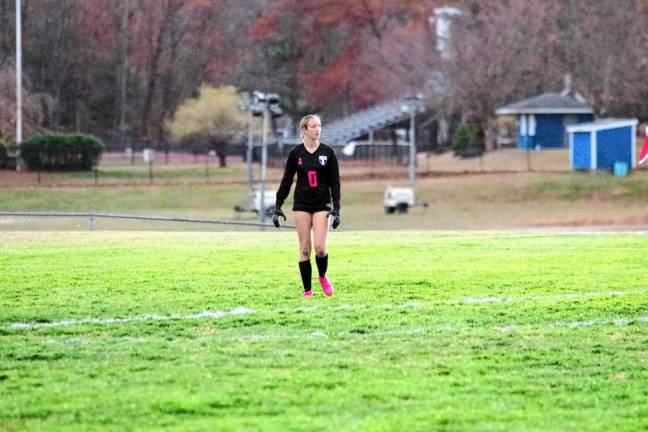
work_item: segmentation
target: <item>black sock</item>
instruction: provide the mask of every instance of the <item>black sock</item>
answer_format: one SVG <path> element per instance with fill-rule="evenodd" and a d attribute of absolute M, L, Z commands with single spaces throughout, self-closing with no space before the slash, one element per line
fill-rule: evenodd
<path fill-rule="evenodd" d="M 326 275 L 328 264 L 328 254 L 322 257 L 317 256 L 315 257 L 317 268 L 318 268 L 319 276 L 322 277 Z"/>
<path fill-rule="evenodd" d="M 308 261 L 303 261 L 299 262 L 299 267 L 302 280 L 304 289 L 304 291 L 311 291 L 311 286 L 312 268 L 310 260 L 306 260 Z"/>

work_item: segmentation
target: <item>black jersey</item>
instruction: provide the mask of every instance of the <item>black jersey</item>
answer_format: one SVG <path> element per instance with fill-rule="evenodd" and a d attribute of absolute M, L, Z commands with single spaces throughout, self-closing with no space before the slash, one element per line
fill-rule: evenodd
<path fill-rule="evenodd" d="M 340 210 L 340 184 L 338 160 L 334 151 L 330 146 L 320 143 L 315 153 L 309 153 L 303 144 L 294 147 L 288 155 L 282 180 L 276 195 L 276 206 L 281 207 L 289 194 L 295 173 L 297 173 L 297 180 L 295 188 L 293 210 L 331 210 L 331 202 L 334 209 Z"/>

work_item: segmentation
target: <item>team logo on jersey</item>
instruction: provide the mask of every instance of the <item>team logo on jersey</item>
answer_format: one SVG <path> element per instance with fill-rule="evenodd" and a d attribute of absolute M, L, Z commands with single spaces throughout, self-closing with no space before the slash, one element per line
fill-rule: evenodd
<path fill-rule="evenodd" d="M 303 165 L 302 159 L 300 156 L 298 160 L 298 165 L 301 166 Z"/>
<path fill-rule="evenodd" d="M 327 156 L 323 155 L 320 155 L 319 157 L 319 161 L 320 165 L 325 166 L 327 161 Z"/>

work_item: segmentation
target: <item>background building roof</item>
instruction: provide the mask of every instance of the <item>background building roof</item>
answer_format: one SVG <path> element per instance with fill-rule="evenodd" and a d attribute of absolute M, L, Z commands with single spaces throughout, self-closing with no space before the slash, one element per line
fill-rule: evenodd
<path fill-rule="evenodd" d="M 616 118 L 604 118 L 589 122 L 567 126 L 567 132 L 585 132 L 615 128 L 624 127 L 636 127 L 638 123 L 638 119 Z"/>
<path fill-rule="evenodd" d="M 521 114 L 589 114 L 593 113 L 592 107 L 585 101 L 583 97 L 577 94 L 569 94 L 553 92 L 549 92 L 534 97 L 510 104 L 496 110 L 496 114 L 500 115 Z"/>

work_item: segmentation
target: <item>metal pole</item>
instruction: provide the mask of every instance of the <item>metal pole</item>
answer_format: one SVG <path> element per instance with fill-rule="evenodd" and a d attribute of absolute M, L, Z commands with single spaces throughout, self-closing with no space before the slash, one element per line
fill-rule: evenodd
<path fill-rule="evenodd" d="M 252 124 L 253 118 L 253 114 L 251 109 L 249 109 L 248 122 L 248 136 L 246 158 L 247 184 L 248 182 L 248 196 L 252 196 L 253 192 L 253 180 L 252 165 L 253 145 Z"/>
<path fill-rule="evenodd" d="M 22 141 L 22 133 L 23 135 L 22 126 L 22 35 L 21 4 L 21 0 L 16 0 L 16 143 L 18 147 Z"/>
<path fill-rule="evenodd" d="M 409 178 L 412 189 L 415 189 L 416 185 L 416 153 L 415 130 L 415 124 L 416 106 L 412 105 L 410 108 L 410 143 Z"/>
<path fill-rule="evenodd" d="M 375 142 L 374 139 L 374 130 L 370 128 L 369 133 L 368 157 L 367 155 L 368 161 L 370 166 L 372 166 L 374 161 L 373 160 L 373 151 Z"/>
<path fill-rule="evenodd" d="M 263 123 L 262 157 L 261 174 L 259 193 L 260 193 L 260 205 L 258 219 L 261 224 L 265 223 L 265 198 L 264 200 L 267 161 L 268 130 L 269 126 L 269 118 L 270 114 L 269 110 L 268 101 L 264 102 Z"/>

